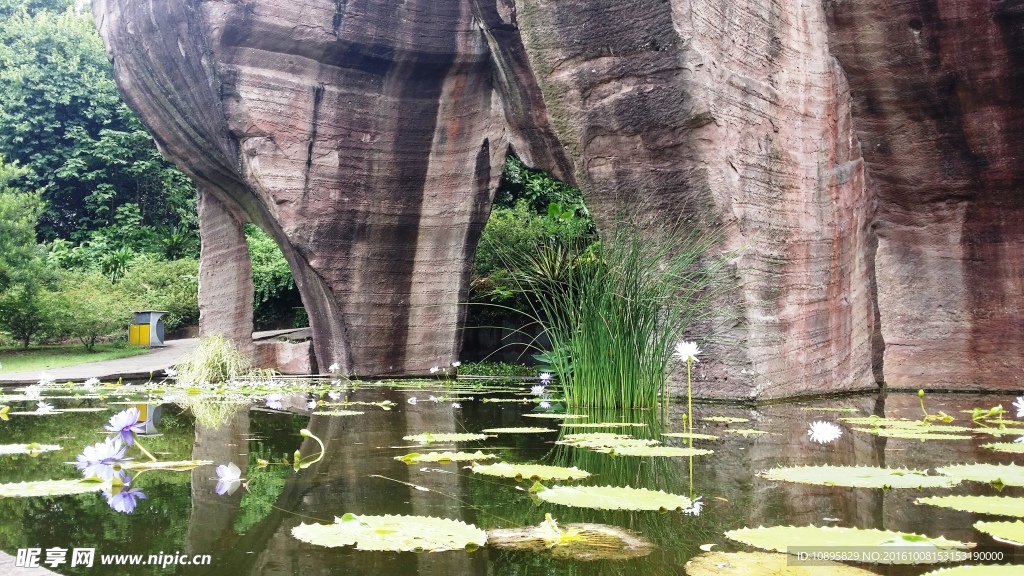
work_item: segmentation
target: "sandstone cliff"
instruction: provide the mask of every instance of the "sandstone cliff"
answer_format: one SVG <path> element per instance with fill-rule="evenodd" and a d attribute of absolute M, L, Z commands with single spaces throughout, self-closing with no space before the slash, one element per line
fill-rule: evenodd
<path fill-rule="evenodd" d="M 1019 0 L 979 3 L 949 0 L 893 5 L 879 1 L 581 0 L 271 0 L 130 2 L 126 0 L 93 0 L 94 13 L 124 95 L 155 135 L 163 152 L 197 180 L 204 198 L 204 239 L 216 238 L 220 254 L 238 254 L 238 225 L 252 220 L 276 237 L 291 265 L 312 322 L 317 360 L 354 374 L 411 374 L 456 359 L 469 266 L 505 155 L 511 148 L 526 162 L 580 186 L 604 223 L 623 204 L 724 228 L 727 248 L 742 251 L 736 265 L 738 319 L 729 330 L 738 342 L 700 365 L 697 388 L 704 395 L 763 398 L 875 387 L 883 379 L 898 386 L 1019 387 L 1024 340 L 1020 323 L 1024 278 L 1021 268 L 1021 106 L 1024 53 Z M 222 277 L 204 250 L 204 283 L 220 283 L 204 303 L 205 328 L 247 339 L 245 308 L 221 309 L 216 301 L 251 291 L 244 274 Z"/>

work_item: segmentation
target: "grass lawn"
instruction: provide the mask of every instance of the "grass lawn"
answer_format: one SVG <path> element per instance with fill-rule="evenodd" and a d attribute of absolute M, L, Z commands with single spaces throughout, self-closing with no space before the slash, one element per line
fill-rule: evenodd
<path fill-rule="evenodd" d="M 0 347 L 0 374 L 28 371 L 40 371 L 85 363 L 128 357 L 144 353 L 151 349 L 145 347 L 131 346 L 123 344 L 97 343 L 92 352 L 86 351 L 83 345 L 37 346 L 26 349 L 20 347 Z"/>

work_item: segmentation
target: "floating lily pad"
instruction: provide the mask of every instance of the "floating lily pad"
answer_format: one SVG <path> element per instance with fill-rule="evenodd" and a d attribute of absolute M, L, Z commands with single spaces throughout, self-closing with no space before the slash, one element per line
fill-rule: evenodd
<path fill-rule="evenodd" d="M 991 536 L 997 541 L 1018 546 L 1024 546 L 1024 522 L 1018 520 L 1013 522 L 1007 521 L 1002 521 L 992 522 L 980 521 L 973 524 L 974 528 Z"/>
<path fill-rule="evenodd" d="M 61 447 L 57 445 L 30 443 L 32 444 L 16 444 L 0 445 L 0 455 L 27 454 L 36 454 L 44 452 L 61 450 Z"/>
<path fill-rule="evenodd" d="M 863 546 L 867 547 L 890 546 L 896 547 L 915 546 L 928 546 L 942 549 L 967 548 L 969 544 L 940 537 L 932 538 L 915 534 L 874 529 L 862 529 L 842 527 L 792 526 L 774 526 L 776 527 L 744 528 L 726 532 L 725 537 L 754 547 L 781 552 L 787 552 L 789 547 L 798 542 L 800 546 L 813 547 L 850 547 Z M 939 556 L 919 555 L 890 555 L 889 559 L 896 563 L 905 563 L 896 561 L 903 559 L 912 561 L 906 563 L 931 563 L 927 560 L 939 561 Z"/>
<path fill-rule="evenodd" d="M 961 495 L 937 496 L 916 499 L 916 503 L 936 506 L 968 512 L 983 514 L 1024 517 L 1024 498 L 1014 497 Z"/>
<path fill-rule="evenodd" d="M 183 460 L 181 461 L 130 461 L 123 464 L 122 466 L 127 469 L 138 470 L 161 470 L 184 471 L 190 470 L 200 466 L 213 464 L 213 462 L 208 460 Z"/>
<path fill-rule="evenodd" d="M 577 447 L 594 449 L 599 451 L 606 450 L 613 448 L 636 447 L 648 446 L 660 444 L 659 440 L 647 439 L 639 439 L 629 435 L 624 435 L 609 433 L 577 433 L 564 435 L 562 440 L 557 441 L 556 444 L 569 445 Z"/>
<path fill-rule="evenodd" d="M 876 436 L 901 439 L 926 440 L 970 440 L 974 436 L 959 434 L 935 433 L 929 432 L 924 428 L 854 428 L 855 431 L 865 432 Z"/>
<path fill-rule="evenodd" d="M 989 428 L 979 427 L 977 428 L 971 428 L 972 432 L 980 434 L 986 434 L 999 437 L 999 436 L 1012 435 L 1018 436 L 1020 435 L 1024 435 L 1024 428 Z"/>
<path fill-rule="evenodd" d="M 589 416 L 583 415 L 569 414 L 547 413 L 531 413 L 529 414 L 523 414 L 524 417 L 538 418 L 557 419 L 573 419 L 586 418 Z"/>
<path fill-rule="evenodd" d="M 579 422 L 564 422 L 559 425 L 565 427 L 588 428 L 616 428 L 639 427 L 646 427 L 646 424 L 638 423 L 614 422 L 607 423 Z"/>
<path fill-rule="evenodd" d="M 655 548 L 652 543 L 622 528 L 600 524 L 578 523 L 558 525 L 548 513 L 545 520 L 538 526 L 514 529 L 496 529 L 487 531 L 489 545 L 501 548 L 529 551 L 549 551 L 554 558 L 588 561 L 597 560 L 619 560 L 640 557 L 648 554 Z"/>
<path fill-rule="evenodd" d="M 801 411 L 828 412 L 853 413 L 860 411 L 856 408 L 852 407 L 802 407 Z"/>
<path fill-rule="evenodd" d="M 109 408 L 105 407 L 85 407 L 81 408 L 63 408 L 59 409 L 59 412 L 66 413 L 91 413 L 102 412 L 110 410 Z"/>
<path fill-rule="evenodd" d="M 557 486 L 548 488 L 538 483 L 530 490 L 539 500 L 567 506 L 611 510 L 682 510 L 692 507 L 692 502 L 688 497 L 640 488 L 601 486 Z"/>
<path fill-rule="evenodd" d="M 745 436 L 757 435 L 768 434 L 768 432 L 760 430 L 752 429 L 730 429 L 725 431 L 726 433 L 737 434 Z"/>
<path fill-rule="evenodd" d="M 0 484 L 0 498 L 21 497 L 31 497 L 54 496 L 89 493 L 100 491 L 106 484 L 102 482 L 98 482 L 77 479 L 73 480 L 49 480 Z"/>
<path fill-rule="evenodd" d="M 543 433 L 556 432 L 557 430 L 547 428 L 533 427 L 510 427 L 508 428 L 491 428 L 482 430 L 482 432 L 490 434 L 509 433 L 513 434 L 516 433 Z"/>
<path fill-rule="evenodd" d="M 509 478 L 539 480 L 579 480 L 590 476 L 589 472 L 573 467 L 563 467 L 544 465 L 518 464 L 500 462 L 493 464 L 475 464 L 471 469 L 475 473 Z"/>
<path fill-rule="evenodd" d="M 365 414 L 366 413 L 361 411 L 345 410 L 330 410 L 328 411 L 323 411 L 313 412 L 309 415 L 314 416 L 332 416 L 336 417 L 347 416 L 352 416 Z"/>
<path fill-rule="evenodd" d="M 683 447 L 653 446 L 622 446 L 600 450 L 598 451 L 607 452 L 615 456 L 658 457 L 684 457 L 708 455 L 715 453 L 711 450 Z"/>
<path fill-rule="evenodd" d="M 906 469 L 893 469 L 873 467 L 823 465 L 819 466 L 785 467 L 766 470 L 759 473 L 760 477 L 774 481 L 781 481 L 815 485 L 889 489 L 896 488 L 948 488 L 959 484 L 959 479 L 946 476 L 929 476 L 925 471 Z"/>
<path fill-rule="evenodd" d="M 927 572 L 921 576 L 1019 576 L 1023 567 L 1019 565 L 966 565 L 940 569 Z"/>
<path fill-rule="evenodd" d="M 425 444 L 430 443 L 455 442 L 462 442 L 482 440 L 488 437 L 484 434 L 462 433 L 420 433 L 422 434 L 404 436 L 402 440 L 413 441 Z"/>
<path fill-rule="evenodd" d="M 720 437 L 712 435 L 697 433 L 662 433 L 662 436 L 669 437 L 689 439 L 717 440 Z"/>
<path fill-rule="evenodd" d="M 1024 442 L 1018 443 L 1017 441 L 1012 443 L 991 443 L 982 445 L 982 447 L 998 452 L 1012 453 L 1017 454 L 1024 454 Z"/>
<path fill-rule="evenodd" d="M 751 421 L 746 418 L 733 417 L 719 416 L 711 416 L 709 417 L 700 418 L 701 421 L 713 422 L 730 424 L 737 423 L 745 423 Z"/>
<path fill-rule="evenodd" d="M 400 460 L 410 464 L 428 462 L 444 463 L 448 462 L 471 461 L 483 460 L 497 458 L 495 454 L 486 454 L 480 451 L 474 453 L 462 452 L 433 452 L 426 454 L 412 453 L 401 456 L 395 457 L 396 460 Z"/>
<path fill-rule="evenodd" d="M 728 553 L 722 552 L 708 552 L 692 558 L 685 565 L 686 573 L 690 576 L 875 576 L 873 572 L 859 568 L 837 563 L 817 563 L 813 566 L 790 565 L 791 556 L 783 553 L 745 552 Z"/>
<path fill-rule="evenodd" d="M 486 533 L 473 525 L 454 520 L 421 516 L 359 516 L 350 513 L 335 519 L 335 524 L 302 524 L 292 529 L 292 535 L 299 540 L 320 546 L 333 547 L 356 545 L 356 550 L 379 551 L 426 551 L 435 552 L 449 550 L 474 549 L 485 544 L 487 540 Z"/>
<path fill-rule="evenodd" d="M 1024 467 L 1013 464 L 1007 465 L 985 464 L 963 464 L 936 468 L 937 473 L 966 480 L 989 483 L 1006 486 L 1024 486 Z"/>

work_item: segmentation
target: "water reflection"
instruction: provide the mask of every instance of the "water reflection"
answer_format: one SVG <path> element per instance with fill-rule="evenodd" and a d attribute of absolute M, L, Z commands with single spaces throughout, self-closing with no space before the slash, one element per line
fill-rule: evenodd
<path fill-rule="evenodd" d="M 143 437 L 146 447 L 164 459 L 194 459 L 214 461 L 187 474 L 154 472 L 140 476 L 117 500 L 117 507 L 136 506 L 133 515 L 113 514 L 104 499 L 89 495 L 44 499 L 0 499 L 0 547 L 11 554 L 20 547 L 89 544 L 104 552 L 212 554 L 213 566 L 179 568 L 181 574 L 413 573 L 472 574 L 676 574 L 702 543 L 738 550 L 721 536 L 726 530 L 754 525 L 834 525 L 906 531 L 989 544 L 993 542 L 970 527 L 979 515 L 913 504 L 918 496 L 934 494 L 995 494 L 991 486 L 969 482 L 951 490 L 866 490 L 771 482 L 756 476 L 759 471 L 777 466 L 828 465 L 933 468 L 941 464 L 979 461 L 1009 463 L 1021 457 L 979 448 L 987 440 L 925 442 L 872 436 L 844 426 L 841 437 L 825 446 L 812 441 L 807 432 L 810 421 L 836 422 L 850 410 L 859 416 L 921 417 L 916 395 L 865 396 L 755 407 L 695 405 L 696 432 L 719 436 L 718 440 L 693 440 L 693 446 L 715 450 L 713 455 L 688 458 L 619 457 L 555 443 L 563 434 L 596 430 L 522 417 L 536 406 L 461 400 L 461 410 L 443 402 L 407 402 L 417 394 L 385 388 L 365 388 L 349 392 L 348 401 L 393 403 L 390 411 L 367 405 L 360 416 L 308 415 L 305 397 L 281 399 L 287 412 L 237 405 L 207 407 L 203 421 L 166 406 L 160 436 Z M 411 514 L 459 519 L 485 529 L 538 525 L 548 512 L 561 523 L 584 522 L 617 525 L 639 533 L 660 546 L 650 556 L 620 562 L 555 560 L 546 554 L 485 548 L 474 553 L 394 554 L 317 547 L 297 541 L 289 532 L 301 522 L 330 522 L 348 512 L 359 514 Z M 583 509 L 534 502 L 527 493 L 530 483 L 471 474 L 459 464 L 405 464 L 394 456 L 443 449 L 484 450 L 511 462 L 533 462 L 582 468 L 594 474 L 586 484 L 641 487 L 702 498 L 705 506 L 700 516 Z M 5 424 L 11 442 L 53 442 L 76 448 L 90 444 L 109 415 L 79 414 L 16 420 Z M 646 426 L 602 430 L 661 440 L 669 446 L 690 446 L 691 440 L 662 437 L 662 432 L 681 432 L 684 406 L 672 406 L 664 422 L 654 413 L 591 412 L 588 421 L 642 423 Z M 420 447 L 401 438 L 424 432 L 475 432 L 489 428 L 539 425 L 560 429 L 547 434 L 502 434 L 479 443 Z M 66 450 L 9 460 L 18 464 L 2 468 L 3 481 L 69 477 L 66 462 L 74 456 Z M 929 396 L 928 412 L 942 411 L 960 418 L 959 410 L 1013 401 L 1000 397 Z M 318 453 L 319 444 L 298 434 L 305 427 L 324 442 L 324 459 L 296 472 L 283 463 L 297 448 L 304 456 Z M 216 465 L 235 464 L 247 488 L 218 495 Z M 724 424 L 702 420 L 710 415 L 746 418 L 748 423 Z M 768 434 L 740 436 L 735 429 L 758 429 Z M 1024 489 L 1006 488 L 1001 495 L 1024 495 Z M 149 499 L 142 501 L 131 490 L 142 488 Z M 904 573 L 920 574 L 928 568 L 912 568 Z"/>

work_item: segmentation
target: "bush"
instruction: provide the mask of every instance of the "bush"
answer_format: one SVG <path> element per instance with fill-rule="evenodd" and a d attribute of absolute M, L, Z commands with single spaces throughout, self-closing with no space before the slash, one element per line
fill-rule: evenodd
<path fill-rule="evenodd" d="M 129 300 L 135 303 L 141 309 L 162 310 L 168 312 L 163 318 L 168 331 L 181 326 L 197 325 L 199 318 L 198 293 L 198 261 L 193 259 L 185 259 L 170 261 L 158 260 L 150 258 L 140 258 L 118 283 L 117 288 Z"/>
<path fill-rule="evenodd" d="M 52 294 L 32 286 L 20 285 L 5 292 L 0 298 L 0 329 L 8 333 L 26 349 L 32 340 L 40 335 L 48 332 L 52 326 L 57 307 Z"/>
<path fill-rule="evenodd" d="M 92 350 L 97 340 L 105 336 L 124 333 L 129 325 L 136 302 L 128 298 L 111 283 L 107 278 L 96 273 L 68 273 L 62 278 L 60 291 L 56 295 L 61 311 L 56 323 L 67 328 L 67 335 L 79 339 L 88 350 Z"/>
<path fill-rule="evenodd" d="M 293 317 L 296 308 L 302 308 L 302 303 L 289 266 L 275 240 L 253 224 L 247 224 L 245 230 L 253 271 L 254 297 L 254 324 L 257 329 L 265 329 L 278 326 L 284 323 L 290 326 L 293 322 L 285 322 Z"/>

